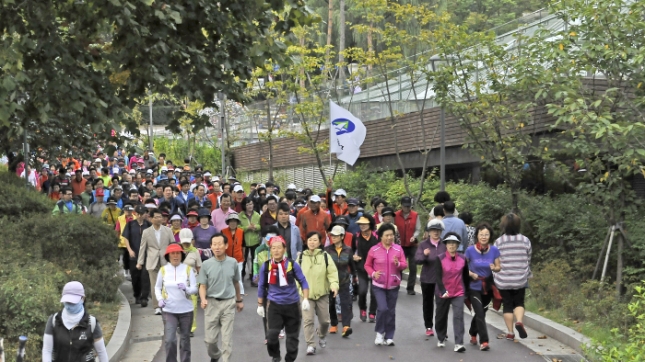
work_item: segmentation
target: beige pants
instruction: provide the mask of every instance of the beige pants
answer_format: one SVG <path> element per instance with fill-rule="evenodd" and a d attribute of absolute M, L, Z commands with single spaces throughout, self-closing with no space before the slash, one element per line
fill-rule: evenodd
<path fill-rule="evenodd" d="M 158 301 L 156 297 L 155 288 L 156 283 L 158 277 L 159 269 L 156 269 L 152 270 L 148 270 L 149 278 L 150 282 L 151 294 L 152 304 L 153 308 L 158 308 Z"/>
<path fill-rule="evenodd" d="M 205 342 L 208 354 L 210 358 L 215 359 L 222 358 L 221 362 L 229 362 L 232 351 L 232 345 L 233 327 L 236 310 L 235 298 L 219 301 L 213 298 L 207 298 L 208 303 L 204 313 L 205 335 Z M 221 350 L 217 345 L 221 334 L 222 344 Z"/>
<path fill-rule="evenodd" d="M 318 338 L 325 338 L 329 328 L 330 323 L 329 304 L 329 298 L 325 296 L 315 300 L 309 299 L 310 307 L 308 311 L 302 311 L 304 333 L 307 346 L 315 346 L 314 334 L 315 334 L 314 318 L 317 314 L 319 323 L 318 332 Z"/>

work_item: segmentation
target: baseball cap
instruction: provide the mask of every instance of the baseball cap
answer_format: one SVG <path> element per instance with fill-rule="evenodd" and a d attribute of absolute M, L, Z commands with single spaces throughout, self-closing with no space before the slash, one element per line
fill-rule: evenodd
<path fill-rule="evenodd" d="M 355 205 L 353 206 L 359 205 L 359 200 L 356 198 L 350 198 L 347 200 L 347 204 L 350 205 Z"/>
<path fill-rule="evenodd" d="M 77 304 L 81 301 L 82 297 L 85 297 L 84 288 L 80 282 L 76 281 L 72 281 L 67 283 L 64 287 L 62 293 L 62 297 L 60 301 L 62 303 L 66 303 Z"/>
<path fill-rule="evenodd" d="M 123 209 L 125 211 L 134 211 L 134 207 L 131 205 L 128 204 L 124 206 Z"/>
<path fill-rule="evenodd" d="M 384 207 L 381 211 L 381 216 L 392 215 L 394 215 L 394 210 L 390 207 Z"/>
<path fill-rule="evenodd" d="M 321 202 L 321 198 L 317 195 L 312 195 L 309 200 L 311 202 L 317 203 Z"/>
<path fill-rule="evenodd" d="M 244 190 L 242 186 L 240 185 L 236 185 L 233 190 L 233 192 L 244 192 Z"/>
<path fill-rule="evenodd" d="M 105 194 L 103 189 L 101 188 L 99 189 L 97 189 L 96 192 L 95 191 L 97 197 L 103 197 Z"/>
<path fill-rule="evenodd" d="M 162 166 L 161 169 L 162 172 L 168 171 L 168 167 L 166 166 Z"/>
<path fill-rule="evenodd" d="M 339 189 L 335 191 L 334 195 L 337 196 L 342 196 L 346 197 L 347 195 L 346 191 L 343 189 Z"/>
<path fill-rule="evenodd" d="M 136 170 L 134 169 L 132 169 L 128 172 L 131 174 L 136 174 Z"/>
<path fill-rule="evenodd" d="M 287 190 L 295 190 L 297 189 L 295 185 L 295 184 L 292 183 L 287 186 Z"/>
<path fill-rule="evenodd" d="M 412 204 L 412 199 L 410 197 L 406 196 L 405 196 L 401 198 L 401 205 L 407 207 L 411 206 Z"/>
<path fill-rule="evenodd" d="M 153 174 L 153 170 L 151 169 L 147 169 L 146 174 Z"/>
<path fill-rule="evenodd" d="M 179 238 L 181 243 L 191 243 L 193 238 L 194 238 L 192 231 L 188 228 L 183 228 L 185 229 L 181 229 L 179 233 Z"/>
<path fill-rule="evenodd" d="M 211 177 L 212 175 L 210 172 L 206 172 L 202 175 L 205 177 Z"/>
<path fill-rule="evenodd" d="M 97 158 L 93 161 L 96 163 L 101 163 L 102 161 L 102 159 L 101 158 Z"/>
<path fill-rule="evenodd" d="M 438 230 L 442 231 L 446 228 L 445 227 L 442 221 L 438 219 L 433 219 L 428 222 L 426 227 L 426 231 L 434 230 Z"/>
<path fill-rule="evenodd" d="M 344 235 L 345 234 L 345 230 L 342 226 L 338 225 L 337 225 L 333 227 L 330 233 L 332 235 L 336 235 L 336 236 L 340 235 Z"/>
<path fill-rule="evenodd" d="M 148 212 L 148 209 L 143 205 L 137 205 L 135 208 L 135 212 L 140 215 L 144 214 Z"/>
<path fill-rule="evenodd" d="M 108 199 L 108 200 L 106 204 L 109 205 L 117 205 L 116 199 L 114 197 L 110 196 Z"/>

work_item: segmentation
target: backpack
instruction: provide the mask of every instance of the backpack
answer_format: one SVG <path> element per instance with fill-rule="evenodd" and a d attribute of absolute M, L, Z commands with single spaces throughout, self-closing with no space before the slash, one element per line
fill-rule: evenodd
<path fill-rule="evenodd" d="M 328 267 L 328 253 L 327 253 L 323 251 L 324 258 L 326 270 Z M 302 251 L 299 256 L 298 263 L 300 265 L 302 265 L 303 253 Z"/>
<path fill-rule="evenodd" d="M 92 315 L 90 313 L 90 323 L 91 331 L 93 334 L 96 324 L 96 318 Z M 54 314 L 53 314 L 52 318 L 52 322 L 54 322 L 55 321 L 58 314 L 58 312 Z"/>
<path fill-rule="evenodd" d="M 269 265 L 271 260 L 270 259 L 264 262 L 264 288 L 265 301 L 268 296 L 269 278 Z M 293 260 L 289 259 L 287 259 L 287 264 L 288 266 L 290 262 L 292 266 L 292 269 L 286 272 L 288 285 L 290 280 L 295 280 L 295 278 L 293 268 Z"/>
<path fill-rule="evenodd" d="M 191 269 L 191 266 L 187 265 L 186 264 L 187 280 L 188 284 L 189 282 L 190 273 Z M 165 289 L 165 285 L 163 286 L 162 287 L 162 296 L 165 300 L 168 296 L 167 293 Z M 165 267 L 162 267 L 160 270 L 162 277 L 162 282 L 165 276 Z"/>
<path fill-rule="evenodd" d="M 72 201 L 73 207 L 72 206 L 72 211 L 70 211 L 70 213 L 75 214 L 82 214 L 82 210 L 78 203 L 77 203 L 74 201 Z M 61 201 L 58 201 L 57 204 L 60 214 L 64 214 L 64 211 L 65 203 Z M 76 211 L 74 211 L 74 206 L 76 206 Z"/>

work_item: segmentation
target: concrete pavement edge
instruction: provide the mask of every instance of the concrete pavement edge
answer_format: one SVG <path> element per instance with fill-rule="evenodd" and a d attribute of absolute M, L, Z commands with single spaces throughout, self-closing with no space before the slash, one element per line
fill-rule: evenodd
<path fill-rule="evenodd" d="M 120 307 L 118 317 L 117 324 L 110 340 L 106 347 L 109 359 L 109 362 L 118 362 L 127 350 L 131 335 L 131 311 L 129 302 L 125 295 L 118 288 L 118 294 L 121 306 Z"/>
<path fill-rule="evenodd" d="M 524 325 L 546 335 L 566 345 L 579 353 L 582 353 L 583 346 L 591 344 L 591 339 L 576 331 L 570 328 L 531 312 L 525 311 Z M 402 279 L 407 281 L 408 277 L 408 273 L 403 273 L 403 277 Z M 489 311 L 502 316 L 502 313 L 491 309 Z M 419 275 L 415 284 L 419 285 Z"/>

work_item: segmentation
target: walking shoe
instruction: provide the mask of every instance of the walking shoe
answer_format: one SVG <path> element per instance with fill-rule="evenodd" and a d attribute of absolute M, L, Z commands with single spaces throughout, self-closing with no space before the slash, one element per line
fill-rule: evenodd
<path fill-rule="evenodd" d="M 393 340 L 391 339 L 387 339 L 384 343 L 384 345 L 390 346 L 394 346 L 395 344 Z"/>
<path fill-rule="evenodd" d="M 286 330 L 282 329 L 279 334 L 279 338 L 282 339 L 286 338 L 285 337 L 285 331 Z"/>
<path fill-rule="evenodd" d="M 147 299 L 141 299 L 140 302 L 141 307 L 143 308 L 147 307 L 148 303 Z"/>
<path fill-rule="evenodd" d="M 210 362 L 219 362 L 219 358 L 212 358 L 211 357 Z"/>
<path fill-rule="evenodd" d="M 523 339 L 527 338 L 527 333 L 522 322 L 517 322 L 515 325 L 515 327 L 518 332 L 521 339 Z"/>
<path fill-rule="evenodd" d="M 384 341 L 384 335 L 377 332 L 376 335 L 375 341 L 375 345 L 380 346 L 378 345 L 383 345 Z"/>
<path fill-rule="evenodd" d="M 407 294 L 412 296 L 417 294 L 416 293 L 414 290 L 409 290 L 408 289 Z"/>
<path fill-rule="evenodd" d="M 155 308 L 154 314 L 157 315 L 161 315 L 162 313 L 162 312 L 161 308 Z"/>
<path fill-rule="evenodd" d="M 357 301 L 357 295 L 353 295 L 352 297 L 352 301 Z"/>
<path fill-rule="evenodd" d="M 315 355 L 316 352 L 316 348 L 312 346 L 308 346 L 306 352 L 307 355 Z"/>
<path fill-rule="evenodd" d="M 434 332 L 432 328 L 427 328 L 425 333 L 426 335 L 426 336 L 430 337 L 434 336 Z"/>
<path fill-rule="evenodd" d="M 437 344 L 437 347 L 442 348 L 446 347 L 445 346 L 445 340 L 439 340 Z"/>
<path fill-rule="evenodd" d="M 360 318 L 362 322 L 366 322 L 367 319 L 367 315 L 366 310 L 361 310 L 360 313 Z"/>
<path fill-rule="evenodd" d="M 507 336 L 505 337 L 507 340 L 514 341 L 515 337 L 515 335 L 513 334 L 509 334 L 511 333 L 505 335 Z"/>
<path fill-rule="evenodd" d="M 369 323 L 375 323 L 375 314 L 369 314 Z"/>
<path fill-rule="evenodd" d="M 477 336 L 470 336 L 470 344 L 475 345 L 479 344 L 478 343 Z"/>
<path fill-rule="evenodd" d="M 353 333 L 352 328 L 349 326 L 344 326 L 343 328 L 342 337 L 346 338 Z"/>
<path fill-rule="evenodd" d="M 326 339 L 324 338 L 320 338 L 319 340 L 319 344 L 321 348 L 326 348 L 327 344 Z"/>
<path fill-rule="evenodd" d="M 281 361 L 280 357 L 273 357 L 272 360 L 272 362 L 281 362 Z"/>
<path fill-rule="evenodd" d="M 330 334 L 336 334 L 338 330 L 338 327 L 336 326 L 330 326 L 329 331 Z"/>
<path fill-rule="evenodd" d="M 455 352 L 465 352 L 466 350 L 466 349 L 463 345 L 457 344 L 455 344 L 454 351 Z"/>
<path fill-rule="evenodd" d="M 483 342 L 480 346 L 480 351 L 488 351 L 490 349 L 489 344 L 488 342 Z"/>

